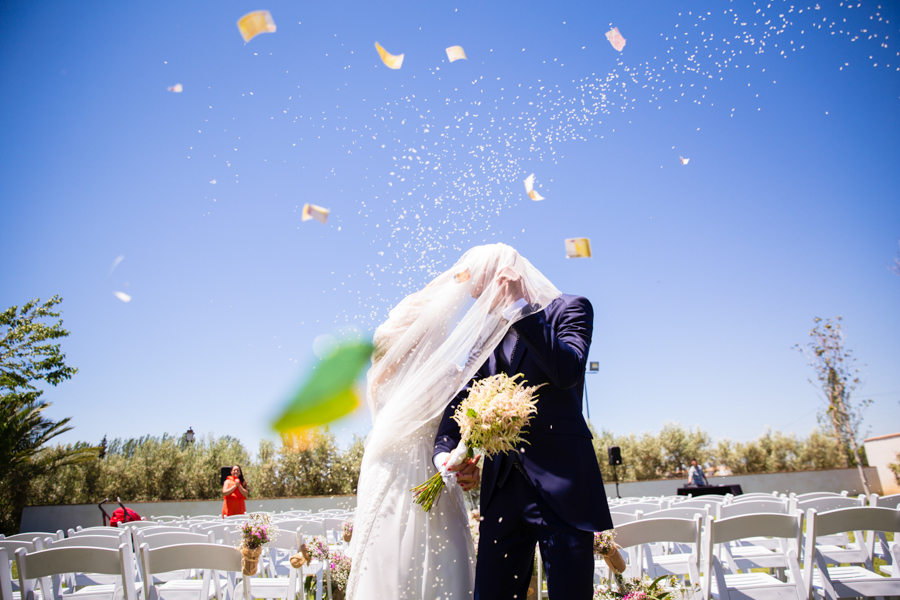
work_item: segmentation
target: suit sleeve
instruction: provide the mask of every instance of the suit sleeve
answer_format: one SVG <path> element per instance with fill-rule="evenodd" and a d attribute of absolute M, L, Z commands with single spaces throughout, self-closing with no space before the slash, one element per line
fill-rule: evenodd
<path fill-rule="evenodd" d="M 474 379 L 473 379 L 447 406 L 442 416 L 435 440 L 432 458 L 442 452 L 452 452 L 460 442 L 461 436 L 460 428 L 456 422 L 452 417 L 455 412 L 458 405 L 464 398 Z"/>
<path fill-rule="evenodd" d="M 593 310 L 589 301 L 582 297 L 577 297 L 565 308 L 554 326 L 547 318 L 546 311 L 541 311 L 522 319 L 513 325 L 516 331 L 532 353 L 534 359 L 544 371 L 553 384 L 561 389 L 573 388 L 583 377 L 593 330 Z"/>

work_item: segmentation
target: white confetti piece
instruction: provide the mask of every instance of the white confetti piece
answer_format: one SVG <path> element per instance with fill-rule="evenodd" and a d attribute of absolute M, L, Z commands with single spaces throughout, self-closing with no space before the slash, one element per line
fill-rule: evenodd
<path fill-rule="evenodd" d="M 124 292 L 114 291 L 113 293 L 117 298 L 123 302 L 127 303 L 131 301 L 132 297 Z"/>
<path fill-rule="evenodd" d="M 180 93 L 183 91 L 183 87 L 181 83 L 178 83 L 173 86 L 167 87 L 167 91 L 176 93 Z"/>
<path fill-rule="evenodd" d="M 679 156 L 680 160 L 682 165 L 686 165 L 688 164 L 690 159 Z"/>

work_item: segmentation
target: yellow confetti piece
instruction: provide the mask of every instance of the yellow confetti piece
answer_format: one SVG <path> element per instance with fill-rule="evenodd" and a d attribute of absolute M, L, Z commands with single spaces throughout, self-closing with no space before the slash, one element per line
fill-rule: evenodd
<path fill-rule="evenodd" d="M 276 32 L 276 26 L 269 11 L 263 10 L 251 12 L 245 15 L 237 21 L 237 25 L 245 42 L 248 42 L 257 35 L 261 33 L 272 32 Z"/>
<path fill-rule="evenodd" d="M 589 258 L 593 255 L 591 253 L 590 240 L 587 238 L 573 238 L 565 240 L 566 258 Z"/>
<path fill-rule="evenodd" d="M 445 49 L 450 63 L 460 59 L 467 60 L 464 50 L 461 46 L 452 46 Z"/>
<path fill-rule="evenodd" d="M 184 90 L 182 84 L 179 83 L 169 87 L 168 86 L 167 91 L 176 93 L 180 93 Z"/>
<path fill-rule="evenodd" d="M 304 206 L 302 214 L 302 221 L 307 221 L 313 219 L 315 219 L 324 224 L 326 223 L 331 210 L 307 203 Z"/>
<path fill-rule="evenodd" d="M 626 44 L 626 39 L 622 36 L 617 28 L 614 28 L 606 33 L 607 38 L 611 44 L 617 51 L 621 52 Z"/>
<path fill-rule="evenodd" d="M 355 382 L 369 362 L 374 347 L 368 342 L 344 343 L 329 356 L 317 363 L 308 380 L 290 401 L 281 415 L 274 424 L 275 430 L 282 434 L 299 433 L 307 429 L 327 424 L 355 410 L 360 404 L 360 390 L 355 386 Z"/>
<path fill-rule="evenodd" d="M 529 198 L 535 201 L 539 201 L 545 199 L 538 192 L 533 189 L 534 183 L 534 174 L 532 174 L 525 179 L 524 183 L 527 195 L 529 196 Z"/>
<path fill-rule="evenodd" d="M 680 160 L 682 165 L 687 165 L 690 159 L 679 156 Z"/>
<path fill-rule="evenodd" d="M 458 283 L 462 283 L 469 280 L 471 276 L 469 270 L 465 269 L 463 272 L 459 273 L 454 276 L 454 280 Z"/>
<path fill-rule="evenodd" d="M 378 52 L 381 59 L 386 66 L 391 69 L 400 69 L 405 55 L 406 54 L 394 55 L 388 53 L 376 40 L 375 47 Z"/>
<path fill-rule="evenodd" d="M 123 302 L 127 303 L 131 301 L 132 297 L 129 295 L 123 292 L 116 291 L 112 293 L 117 297 L 117 298 Z"/>

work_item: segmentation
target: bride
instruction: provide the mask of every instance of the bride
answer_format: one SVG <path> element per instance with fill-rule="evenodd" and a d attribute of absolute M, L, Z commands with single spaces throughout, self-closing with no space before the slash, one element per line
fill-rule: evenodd
<path fill-rule="evenodd" d="M 429 514 L 413 502 L 411 489 L 436 473 L 432 458 L 437 428 L 445 408 L 464 387 L 500 343 L 511 325 L 524 316 L 522 311 L 540 311 L 561 293 L 536 269 L 510 246 L 496 244 L 476 247 L 465 253 L 453 268 L 434 279 L 425 288 L 406 297 L 390 312 L 388 320 L 375 331 L 373 364 L 367 375 L 367 396 L 374 427 L 367 439 L 358 487 L 358 502 L 350 551 L 353 565 L 347 586 L 347 600 L 440 600 L 472 598 L 474 587 L 474 551 L 461 486 L 451 481 Z M 516 299 L 524 288 L 526 303 Z M 521 279 L 522 286 L 508 284 Z M 471 485 L 464 476 L 463 485 Z"/>

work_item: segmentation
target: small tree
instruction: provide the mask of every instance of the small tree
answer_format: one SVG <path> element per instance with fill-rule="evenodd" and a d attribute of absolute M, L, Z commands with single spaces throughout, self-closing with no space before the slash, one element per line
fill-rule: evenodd
<path fill-rule="evenodd" d="M 13 306 L 0 313 L 0 481 L 4 482 L 4 489 L 0 497 L 0 531 L 8 534 L 17 531 L 22 509 L 26 501 L 30 482 L 35 478 L 52 472 L 68 464 L 96 459 L 97 448 L 81 444 L 50 452 L 42 451 L 46 443 L 70 429 L 68 417 L 57 422 L 44 416 L 43 412 L 50 404 L 40 399 L 43 393 L 36 385 L 43 383 L 55 386 L 73 376 L 78 370 L 65 364 L 65 355 L 54 341 L 69 335 L 53 308 L 62 301 L 59 296 L 55 296 L 42 305 L 39 299 L 28 302 L 21 308 Z M 43 319 L 51 319 L 51 324 L 44 324 Z"/>
<path fill-rule="evenodd" d="M 839 316 L 832 320 L 813 319 L 816 325 L 809 335 L 812 339 L 803 348 L 799 344 L 795 347 L 807 356 L 810 365 L 815 371 L 819 386 L 824 394 L 827 404 L 826 409 L 819 414 L 820 423 L 831 428 L 844 450 L 844 465 L 850 466 L 850 457 L 857 466 L 865 494 L 870 494 L 857 441 L 860 436 L 860 429 L 864 411 L 872 401 L 868 399 L 856 400 L 853 394 L 860 385 L 856 360 L 850 349 L 845 348 L 841 317 Z"/>

